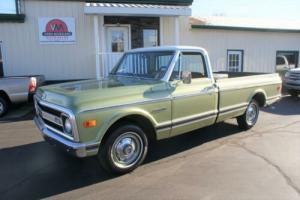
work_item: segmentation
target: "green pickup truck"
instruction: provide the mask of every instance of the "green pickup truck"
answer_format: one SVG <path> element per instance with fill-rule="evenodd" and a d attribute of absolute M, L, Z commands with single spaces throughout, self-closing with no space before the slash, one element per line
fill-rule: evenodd
<path fill-rule="evenodd" d="M 78 157 L 97 156 L 104 168 L 112 172 L 122 174 L 132 171 L 142 163 L 147 153 L 150 141 L 160 140 L 182 134 L 232 118 L 237 118 L 238 125 L 244 129 L 249 129 L 256 124 L 259 113 L 259 108 L 273 103 L 281 97 L 281 79 L 277 74 L 239 73 L 221 72 L 213 73 L 207 52 L 203 48 L 175 46 L 177 47 L 160 47 L 136 49 L 126 52 L 107 78 L 102 80 L 90 80 L 47 86 L 39 88 L 35 96 L 35 103 L 36 113 L 35 122 L 47 142 L 59 146 Z"/>

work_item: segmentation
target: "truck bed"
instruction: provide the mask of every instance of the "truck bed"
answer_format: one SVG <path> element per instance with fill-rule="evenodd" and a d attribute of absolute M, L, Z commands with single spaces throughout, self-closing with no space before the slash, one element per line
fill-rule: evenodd
<path fill-rule="evenodd" d="M 218 121 L 222 121 L 226 119 L 230 116 L 239 116 L 244 112 L 245 108 L 253 97 L 252 95 L 257 94 L 261 95 L 262 102 L 264 102 L 264 104 L 268 104 L 269 100 L 279 97 L 279 93 L 281 88 L 281 79 L 277 73 L 269 74 L 271 73 L 264 73 L 242 72 L 227 72 L 224 71 L 220 72 L 215 72 L 214 75 L 217 87 L 218 87 L 219 93 L 218 109 L 220 113 Z M 228 112 L 232 110 L 236 110 L 232 112 Z"/>
<path fill-rule="evenodd" d="M 220 71 L 212 73 L 214 74 L 215 79 L 226 78 L 235 78 L 249 76 L 262 75 L 266 75 L 269 73 L 253 72 L 235 72 L 223 71 Z"/>

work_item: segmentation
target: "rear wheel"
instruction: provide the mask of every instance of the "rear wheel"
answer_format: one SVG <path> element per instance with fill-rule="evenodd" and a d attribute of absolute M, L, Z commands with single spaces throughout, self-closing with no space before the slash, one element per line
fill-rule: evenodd
<path fill-rule="evenodd" d="M 299 91 L 295 90 L 288 90 L 288 93 L 293 97 L 297 97 L 300 93 Z"/>
<path fill-rule="evenodd" d="M 8 106 L 8 102 L 2 97 L 0 97 L 0 117 L 1 117 L 7 112 Z"/>
<path fill-rule="evenodd" d="M 130 124 L 120 126 L 111 132 L 109 136 L 106 141 L 100 149 L 98 157 L 103 168 L 110 172 L 120 174 L 124 174 L 132 171 L 140 165 L 144 160 L 146 156 L 148 148 L 148 140 L 146 135 L 140 127 Z"/>
<path fill-rule="evenodd" d="M 237 120 L 239 127 L 245 130 L 247 130 L 251 128 L 256 124 L 259 114 L 259 105 L 256 100 L 253 99 L 249 104 L 244 114 L 238 117 L 237 116 Z"/>

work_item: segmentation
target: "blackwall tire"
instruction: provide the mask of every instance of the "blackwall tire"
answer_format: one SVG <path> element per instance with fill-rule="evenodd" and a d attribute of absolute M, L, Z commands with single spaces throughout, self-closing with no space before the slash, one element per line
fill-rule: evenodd
<path fill-rule="evenodd" d="M 238 117 L 237 116 L 237 121 L 240 128 L 244 130 L 248 130 L 252 128 L 256 123 L 258 119 L 259 115 L 259 104 L 253 99 L 249 104 L 244 114 Z"/>
<path fill-rule="evenodd" d="M 135 125 L 131 124 L 122 125 L 112 131 L 105 142 L 101 147 L 99 151 L 98 157 L 103 168 L 107 171 L 114 174 L 123 174 L 128 173 L 132 171 L 138 167 L 144 160 L 147 154 L 148 150 L 148 139 L 146 135 L 143 130 L 139 127 Z"/>
<path fill-rule="evenodd" d="M 0 97 L 0 117 L 4 116 L 6 113 L 8 109 L 8 102 L 2 97 Z"/>

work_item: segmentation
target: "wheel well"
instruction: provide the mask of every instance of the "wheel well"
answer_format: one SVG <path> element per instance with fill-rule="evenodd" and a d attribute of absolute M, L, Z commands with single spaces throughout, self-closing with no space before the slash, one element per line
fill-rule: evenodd
<path fill-rule="evenodd" d="M 262 93 L 259 93 L 255 94 L 255 95 L 252 99 L 256 100 L 261 108 L 262 107 L 265 105 L 266 101 L 265 95 Z"/>
<path fill-rule="evenodd" d="M 108 137 L 111 132 L 112 131 L 122 125 L 130 123 L 139 126 L 146 134 L 146 135 L 150 141 L 155 141 L 156 139 L 156 134 L 155 129 L 153 125 L 150 120 L 143 116 L 139 115 L 129 115 L 118 120 L 108 129 L 101 141 L 102 144 L 105 143 L 108 138 Z"/>
<path fill-rule="evenodd" d="M 0 97 L 4 98 L 7 102 L 8 103 L 10 103 L 11 102 L 8 96 L 5 91 L 1 90 L 0 91 Z"/>

